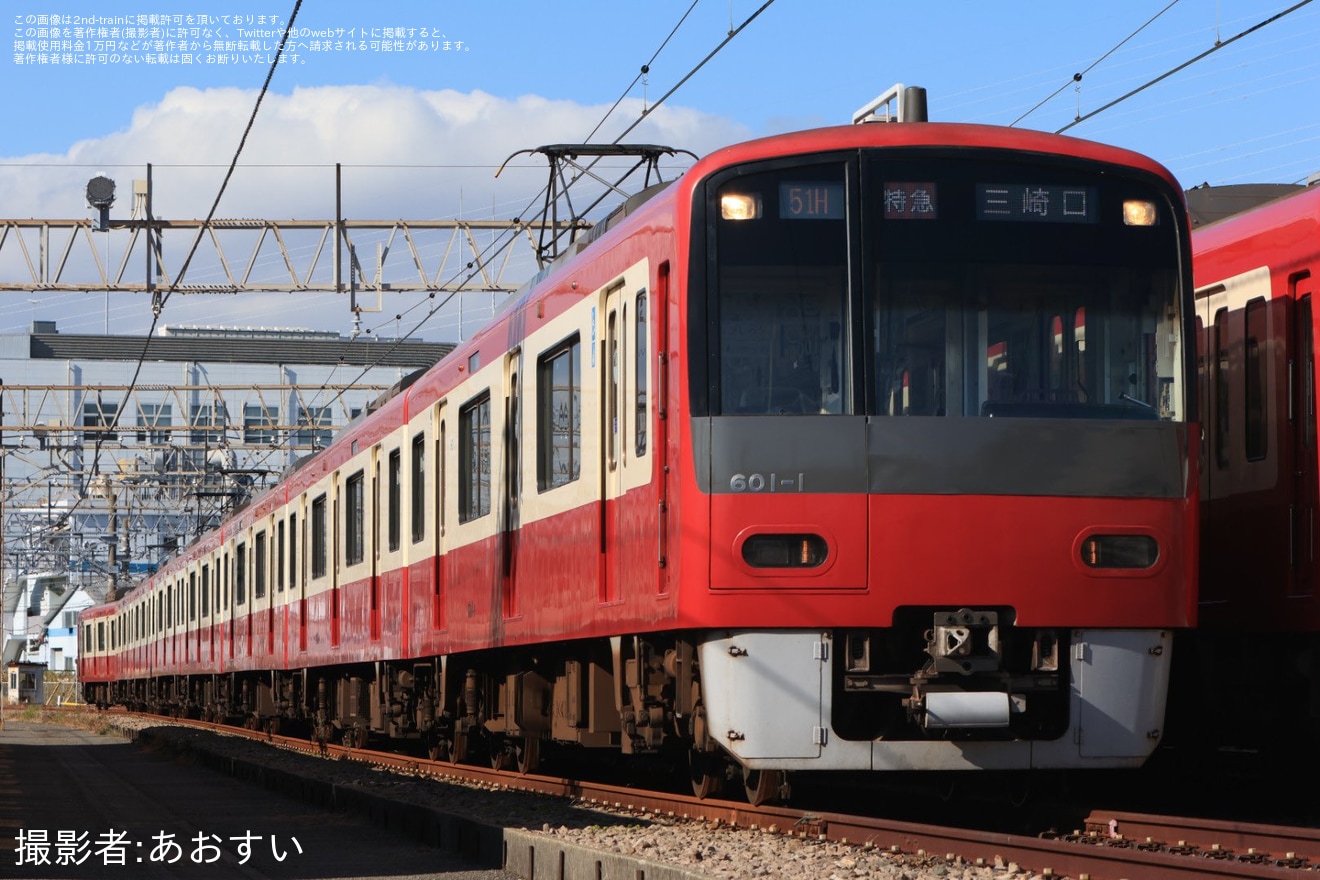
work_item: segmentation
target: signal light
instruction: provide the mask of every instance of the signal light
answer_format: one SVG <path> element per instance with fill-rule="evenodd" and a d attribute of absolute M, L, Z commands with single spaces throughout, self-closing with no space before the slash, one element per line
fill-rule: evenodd
<path fill-rule="evenodd" d="M 748 538 L 742 545 L 742 557 L 749 566 L 759 568 L 813 568 L 823 564 L 828 554 L 828 545 L 822 536 L 811 534 L 758 534 Z"/>
<path fill-rule="evenodd" d="M 1144 535 L 1093 535 L 1083 541 L 1081 547 L 1081 561 L 1089 568 L 1120 569 L 1146 569 L 1154 566 L 1159 556 L 1158 544 L 1152 537 Z"/>

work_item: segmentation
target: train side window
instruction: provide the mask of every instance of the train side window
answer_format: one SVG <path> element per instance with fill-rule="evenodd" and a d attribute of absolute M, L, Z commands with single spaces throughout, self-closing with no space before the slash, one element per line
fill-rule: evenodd
<path fill-rule="evenodd" d="M 345 518 L 344 522 L 346 542 L 345 551 L 345 561 L 349 566 L 361 563 L 364 557 L 365 500 L 363 471 L 359 471 L 348 478 L 345 487 L 346 496 L 344 510 Z"/>
<path fill-rule="evenodd" d="M 425 531 L 425 433 L 418 433 L 412 438 L 410 462 L 411 508 L 411 536 L 414 544 L 423 540 Z"/>
<path fill-rule="evenodd" d="M 635 301 L 635 378 L 634 383 L 635 393 L 635 452 L 639 457 L 647 452 L 647 382 L 648 348 L 647 295 L 644 290 L 637 293 Z"/>
<path fill-rule="evenodd" d="M 1214 419 L 1215 461 L 1218 469 L 1223 470 L 1228 468 L 1230 460 L 1230 436 L 1231 410 L 1229 402 L 1229 386 L 1230 368 L 1228 338 L 1228 308 L 1221 308 L 1216 312 L 1213 329 L 1214 347 L 1214 371 L 1213 386 L 1215 413 Z"/>
<path fill-rule="evenodd" d="M 327 544 L 326 495 L 322 494 L 313 500 L 311 511 L 311 575 L 313 579 L 324 577 L 328 570 Z"/>
<path fill-rule="evenodd" d="M 286 523 L 282 519 L 277 525 L 275 579 L 277 592 L 283 592 L 285 588 L 285 565 L 287 540 Z"/>
<path fill-rule="evenodd" d="M 241 542 L 236 545 L 234 581 L 235 605 L 242 605 L 246 603 L 247 548 L 245 542 Z"/>
<path fill-rule="evenodd" d="M 389 453 L 387 465 L 387 511 L 388 547 L 390 551 L 398 551 L 401 541 L 401 468 L 402 462 L 400 450 L 396 449 Z"/>
<path fill-rule="evenodd" d="M 253 583 L 254 599 L 263 599 L 266 594 L 267 568 L 267 538 L 265 530 L 257 533 L 254 540 L 254 578 Z"/>
<path fill-rule="evenodd" d="M 1262 347 L 1266 332 L 1266 303 L 1262 297 L 1247 302 L 1244 361 L 1245 395 L 1245 426 L 1246 456 L 1249 461 L 1263 460 L 1267 454 L 1267 410 L 1265 368 Z"/>
<path fill-rule="evenodd" d="M 578 480 L 581 473 L 582 441 L 580 339 L 576 334 L 541 356 L 538 362 L 537 385 L 537 466 L 538 490 L 545 491 Z"/>
<path fill-rule="evenodd" d="M 468 522 L 490 513 L 491 495 L 491 410 L 490 395 L 488 391 L 461 409 L 459 415 L 459 522 Z"/>
<path fill-rule="evenodd" d="M 288 567 L 288 582 L 291 590 L 299 589 L 300 583 L 298 573 L 298 551 L 300 534 L 298 528 L 298 515 L 292 512 L 289 516 Z"/>

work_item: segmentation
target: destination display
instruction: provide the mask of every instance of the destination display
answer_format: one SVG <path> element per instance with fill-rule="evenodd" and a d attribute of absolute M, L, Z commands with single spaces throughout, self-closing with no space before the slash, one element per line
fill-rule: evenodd
<path fill-rule="evenodd" d="M 1098 222 L 1096 188 L 1080 186 L 1026 184 L 977 184 L 977 219 L 987 221 L 1002 221 L 1087 224 Z"/>

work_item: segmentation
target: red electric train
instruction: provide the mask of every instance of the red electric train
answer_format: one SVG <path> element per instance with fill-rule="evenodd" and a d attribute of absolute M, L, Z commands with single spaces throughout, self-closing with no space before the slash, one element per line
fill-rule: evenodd
<path fill-rule="evenodd" d="M 1162 738 L 1173 630 L 1195 624 L 1199 453 L 1189 228 L 1182 191 L 1164 167 L 1133 152 L 1045 133 L 973 125 L 897 122 L 857 124 L 770 137 L 717 150 L 675 180 L 632 199 L 546 270 L 479 334 L 337 435 L 332 443 L 123 597 L 83 614 L 80 671 L 87 699 L 342 740 L 416 740 L 434 756 L 534 769 L 550 745 L 685 756 L 698 795 L 738 779 L 755 802 L 784 793 L 787 772 L 1137 767 Z"/>
<path fill-rule="evenodd" d="M 1180 652 L 1179 691 L 1189 698 L 1172 717 L 1202 735 L 1198 745 L 1245 750 L 1283 761 L 1295 772 L 1304 764 L 1315 770 L 1314 743 L 1320 731 L 1320 600 L 1317 596 L 1317 508 L 1320 503 L 1316 406 L 1317 279 L 1320 275 L 1320 186 L 1310 185 L 1241 212 L 1241 200 L 1278 194 L 1261 187 L 1235 187 L 1202 193 L 1210 209 L 1227 198 L 1232 216 L 1198 227 L 1192 235 L 1200 344 L 1199 380 L 1204 421 L 1202 482 L 1203 548 L 1198 632 Z"/>

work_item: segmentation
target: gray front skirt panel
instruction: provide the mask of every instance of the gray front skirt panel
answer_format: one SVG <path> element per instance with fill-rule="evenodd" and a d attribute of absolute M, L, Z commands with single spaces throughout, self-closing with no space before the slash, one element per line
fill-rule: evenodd
<path fill-rule="evenodd" d="M 1129 420 L 925 417 L 874 418 L 832 415 L 791 415 L 787 416 L 728 416 L 693 420 L 693 450 L 702 491 L 718 493 L 751 491 L 824 493 L 933 494 L 1174 498 L 1184 496 L 1187 426 L 1183 423 Z"/>

